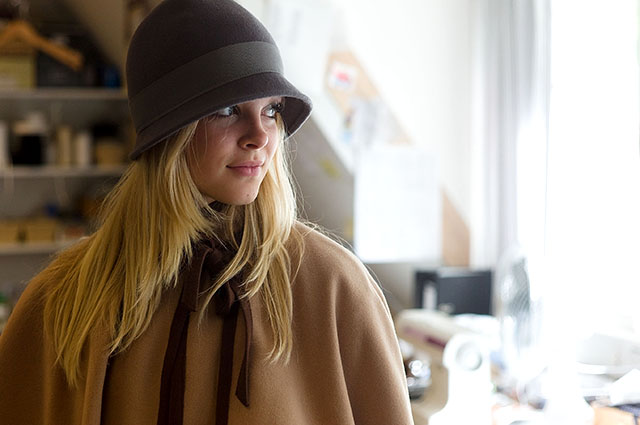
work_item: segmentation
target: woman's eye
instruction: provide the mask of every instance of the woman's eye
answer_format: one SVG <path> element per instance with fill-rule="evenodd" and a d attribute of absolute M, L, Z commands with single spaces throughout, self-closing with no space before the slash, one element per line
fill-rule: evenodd
<path fill-rule="evenodd" d="M 282 112 L 284 108 L 284 106 L 282 102 L 275 102 L 267 107 L 267 108 L 264 114 L 270 118 L 275 118 L 277 114 Z"/>
<path fill-rule="evenodd" d="M 228 117 L 234 114 L 238 113 L 238 107 L 236 106 L 228 106 L 217 111 L 212 115 L 215 117 Z"/>

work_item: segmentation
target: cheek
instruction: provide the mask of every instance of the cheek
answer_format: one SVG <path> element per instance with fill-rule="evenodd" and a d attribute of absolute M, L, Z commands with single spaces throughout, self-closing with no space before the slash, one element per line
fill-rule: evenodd
<path fill-rule="evenodd" d="M 274 143 L 270 143 L 268 147 L 267 148 L 267 155 L 270 161 L 271 160 L 272 160 L 275 154 L 280 147 L 279 145 L 282 143 L 278 132 L 276 131 L 269 135 L 269 140 L 274 140 Z"/>
<path fill-rule="evenodd" d="M 192 142 L 188 148 L 188 153 L 187 157 L 189 166 L 194 170 L 200 170 L 201 173 L 208 171 L 223 161 L 229 150 L 226 131 L 215 131 L 215 129 L 207 129 L 199 126 Z"/>

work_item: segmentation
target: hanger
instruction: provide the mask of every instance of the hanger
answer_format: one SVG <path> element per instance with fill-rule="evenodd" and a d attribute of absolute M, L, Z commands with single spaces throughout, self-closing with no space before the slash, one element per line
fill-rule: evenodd
<path fill-rule="evenodd" d="M 81 69 L 84 59 L 82 54 L 75 50 L 59 44 L 54 43 L 42 36 L 35 30 L 31 24 L 26 21 L 18 19 L 12 21 L 7 24 L 0 34 L 0 50 L 5 47 L 17 42 L 21 41 L 38 50 L 42 51 L 75 71 L 79 71 Z"/>

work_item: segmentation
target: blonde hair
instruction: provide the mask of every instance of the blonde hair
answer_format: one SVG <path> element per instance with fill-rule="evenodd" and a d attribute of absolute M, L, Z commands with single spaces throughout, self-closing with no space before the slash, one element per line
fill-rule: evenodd
<path fill-rule="evenodd" d="M 126 350 L 147 328 L 159 303 L 163 290 L 176 284 L 180 266 L 191 259 L 193 243 L 203 238 L 216 238 L 238 251 L 206 295 L 200 317 L 216 291 L 232 277 L 244 270 L 245 297 L 252 297 L 260 291 L 275 340 L 270 356 L 273 361 L 289 359 L 292 343 L 291 326 L 292 306 L 290 285 L 294 271 L 289 251 L 301 255 L 302 241 L 294 226 L 297 217 L 295 196 L 292 188 L 285 150 L 280 143 L 255 201 L 249 205 L 237 206 L 225 205 L 221 211 L 212 210 L 193 182 L 187 165 L 186 150 L 194 135 L 197 123 L 192 123 L 160 145 L 150 149 L 131 165 L 105 201 L 101 226 L 94 234 L 61 253 L 42 274 L 51 282 L 45 307 L 45 319 L 57 357 L 70 385 L 76 385 L 81 377 L 80 360 L 83 347 L 92 330 L 99 325 L 110 331 L 110 355 Z M 282 119 L 278 116 L 279 134 L 284 135 Z"/>

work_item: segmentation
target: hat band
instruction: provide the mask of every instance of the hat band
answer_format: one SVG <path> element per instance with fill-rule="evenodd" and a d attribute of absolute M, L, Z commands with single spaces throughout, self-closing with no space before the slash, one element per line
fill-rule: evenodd
<path fill-rule="evenodd" d="M 207 53 L 177 68 L 155 81 L 132 97 L 129 102 L 131 114 L 135 127 L 138 133 L 180 106 L 209 91 L 236 80 L 260 73 L 273 72 L 282 74 L 283 68 L 282 61 L 277 47 L 270 43 L 259 41 L 254 41 L 230 45 Z"/>

